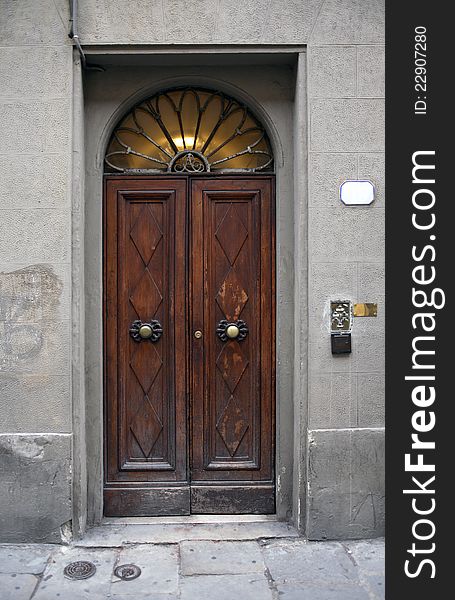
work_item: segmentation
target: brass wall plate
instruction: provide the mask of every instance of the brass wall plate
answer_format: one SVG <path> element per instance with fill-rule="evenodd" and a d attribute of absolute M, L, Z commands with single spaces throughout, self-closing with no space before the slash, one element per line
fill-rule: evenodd
<path fill-rule="evenodd" d="M 354 317 L 377 317 L 377 303 L 355 303 L 353 309 L 353 313 Z"/>

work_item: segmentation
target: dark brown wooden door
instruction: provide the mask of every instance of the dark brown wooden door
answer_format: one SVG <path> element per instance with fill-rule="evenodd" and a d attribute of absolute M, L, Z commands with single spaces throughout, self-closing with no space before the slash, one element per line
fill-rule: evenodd
<path fill-rule="evenodd" d="M 188 192 L 186 179 L 124 179 L 110 178 L 106 183 L 105 222 L 105 397 L 106 403 L 105 492 L 105 515 L 131 515 L 168 514 L 170 506 L 173 514 L 188 514 L 190 503 L 187 448 L 188 432 L 187 405 L 187 319 L 186 315 L 187 263 L 186 237 Z M 149 340 L 136 341 L 130 334 L 131 325 L 139 319 L 144 323 L 158 319 L 164 333 L 156 343 Z"/>
<path fill-rule="evenodd" d="M 192 182 L 191 225 L 192 288 L 191 299 L 191 318 L 193 334 L 200 329 L 204 336 L 192 342 L 192 479 L 191 500 L 193 512 L 274 512 L 273 455 L 273 393 L 274 297 L 272 219 L 272 192 L 270 179 L 251 179 L 241 180 L 196 180 Z M 247 337 L 223 340 L 216 333 L 220 322 L 234 323 L 241 320 L 247 328 Z"/>
<path fill-rule="evenodd" d="M 272 177 L 216 178 L 157 177 L 153 178 L 110 177 L 106 179 L 105 208 L 105 476 L 105 514 L 110 516 L 175 515 L 194 513 L 274 513 L 274 253 L 274 222 L 273 181 Z M 155 335 L 142 339 L 138 333 L 141 325 L 151 325 Z"/>

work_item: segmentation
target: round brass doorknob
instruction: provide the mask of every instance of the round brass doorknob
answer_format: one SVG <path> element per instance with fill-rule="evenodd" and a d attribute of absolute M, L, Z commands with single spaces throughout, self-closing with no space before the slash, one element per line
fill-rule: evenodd
<path fill-rule="evenodd" d="M 229 322 L 224 319 L 219 322 L 217 327 L 216 332 L 221 341 L 225 342 L 229 340 L 236 340 L 239 342 L 245 339 L 248 334 L 248 327 L 244 320 L 238 320 L 234 322 Z"/>
<path fill-rule="evenodd" d="M 228 338 L 233 339 L 237 338 L 239 335 L 240 331 L 238 326 L 230 324 L 226 329 L 226 334 Z"/>
<path fill-rule="evenodd" d="M 139 334 L 142 339 L 147 339 L 151 337 L 153 333 L 153 331 L 150 325 L 146 324 L 143 324 L 139 329 Z"/>
<path fill-rule="evenodd" d="M 135 320 L 131 325 L 129 332 L 131 336 L 135 341 L 139 342 L 143 340 L 150 340 L 151 342 L 155 342 L 159 340 L 163 332 L 162 326 L 159 321 L 155 320 L 151 320 L 150 322 L 145 322 L 145 323 L 140 320 Z"/>
<path fill-rule="evenodd" d="M 197 329 L 194 333 L 194 337 L 197 339 L 203 338 L 202 337 L 202 331 L 198 330 Z"/>

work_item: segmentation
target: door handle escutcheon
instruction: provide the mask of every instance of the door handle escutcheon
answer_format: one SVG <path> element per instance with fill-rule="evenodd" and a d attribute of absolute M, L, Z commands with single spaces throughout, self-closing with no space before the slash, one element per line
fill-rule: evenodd
<path fill-rule="evenodd" d="M 248 333 L 248 327 L 244 320 L 239 320 L 234 322 L 230 322 L 224 319 L 219 322 L 217 327 L 216 332 L 219 338 L 224 342 L 230 339 L 236 339 L 237 341 L 241 341 L 245 339 Z"/>
<path fill-rule="evenodd" d="M 152 320 L 149 322 L 143 322 L 140 320 L 135 320 L 132 324 L 129 330 L 130 335 L 135 341 L 139 342 L 143 340 L 149 340 L 155 342 L 159 340 L 163 332 L 162 326 L 158 320 Z"/>

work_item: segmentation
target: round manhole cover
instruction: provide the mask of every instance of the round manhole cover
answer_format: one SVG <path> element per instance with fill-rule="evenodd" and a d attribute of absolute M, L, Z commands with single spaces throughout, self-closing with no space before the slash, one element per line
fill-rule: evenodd
<path fill-rule="evenodd" d="M 131 580 L 135 579 L 141 575 L 141 569 L 137 565 L 131 564 L 118 565 L 120 566 L 115 568 L 114 573 L 115 576 L 123 580 Z"/>
<path fill-rule="evenodd" d="M 86 579 L 94 575 L 96 571 L 96 566 L 92 562 L 86 561 L 77 561 L 69 564 L 64 568 L 64 576 L 70 579 L 81 580 Z"/>

